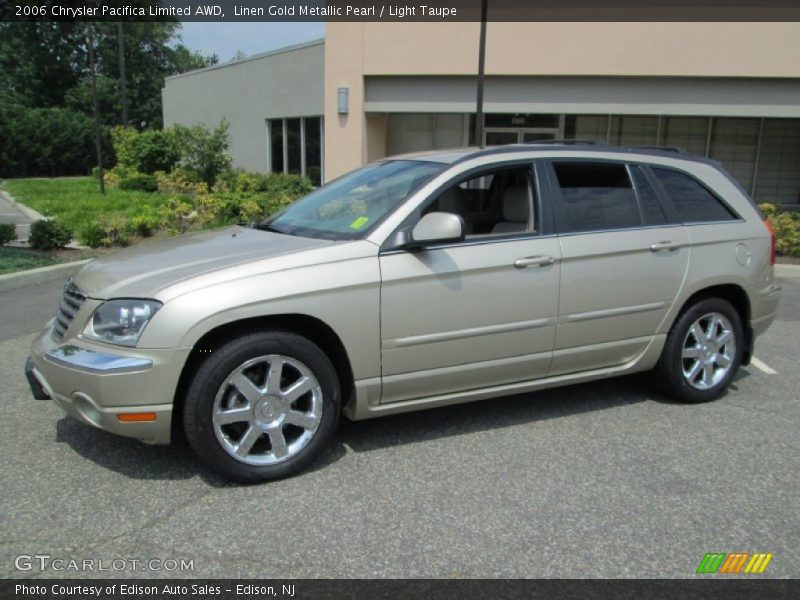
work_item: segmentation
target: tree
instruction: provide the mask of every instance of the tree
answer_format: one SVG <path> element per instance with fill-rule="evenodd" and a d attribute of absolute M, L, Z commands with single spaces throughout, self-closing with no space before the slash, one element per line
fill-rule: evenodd
<path fill-rule="evenodd" d="M 87 114 L 91 114 L 91 102 L 86 102 L 89 86 L 89 74 L 85 31 L 81 23 L 43 22 L 19 23 L 0 22 L 0 85 L 3 95 L 29 107 L 66 107 Z M 180 44 L 179 22 L 131 22 L 124 25 L 125 60 L 130 123 L 138 127 L 159 127 L 162 121 L 161 94 L 165 77 L 218 63 L 217 56 L 204 57 Z M 99 104 L 104 126 L 120 124 L 121 118 L 118 44 L 116 23 L 95 23 Z"/>

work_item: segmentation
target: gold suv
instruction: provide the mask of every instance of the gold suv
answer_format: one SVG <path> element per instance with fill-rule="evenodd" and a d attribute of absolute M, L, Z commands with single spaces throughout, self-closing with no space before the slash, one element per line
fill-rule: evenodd
<path fill-rule="evenodd" d="M 708 401 L 724 393 L 740 365 L 749 362 L 756 338 L 775 318 L 781 288 L 773 282 L 774 239 L 749 197 L 716 163 L 677 152 L 564 143 L 437 152 L 391 158 L 365 166 L 322 187 L 254 227 L 232 227 L 144 244 L 86 264 L 65 286 L 57 315 L 33 344 L 26 370 L 35 397 L 53 399 L 70 415 L 90 425 L 150 443 L 169 443 L 174 428 L 182 428 L 195 451 L 215 470 L 237 481 L 260 481 L 293 474 L 308 465 L 332 438 L 340 413 L 358 419 L 496 397 L 654 369 L 665 393 L 687 402 Z"/>

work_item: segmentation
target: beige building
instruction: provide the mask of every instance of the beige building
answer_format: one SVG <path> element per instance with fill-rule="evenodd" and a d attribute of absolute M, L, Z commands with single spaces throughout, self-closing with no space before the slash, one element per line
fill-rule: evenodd
<path fill-rule="evenodd" d="M 719 160 L 756 199 L 792 204 L 800 203 L 800 23 L 488 23 L 487 37 L 484 139 L 477 141 L 488 145 L 572 138 L 629 146 L 671 146 Z M 165 122 L 214 124 L 223 116 L 231 122 L 234 163 L 253 170 L 301 172 L 326 181 L 368 161 L 403 152 L 474 144 L 479 23 L 393 23 L 327 23 L 326 40 L 168 79 L 164 92 Z"/>

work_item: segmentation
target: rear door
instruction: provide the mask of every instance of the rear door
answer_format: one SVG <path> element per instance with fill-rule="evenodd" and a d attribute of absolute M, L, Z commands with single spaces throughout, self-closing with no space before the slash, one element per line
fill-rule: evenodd
<path fill-rule="evenodd" d="M 668 216 L 670 208 L 663 206 L 641 166 L 624 162 L 581 160 L 548 160 L 548 170 L 562 257 L 558 321 L 551 376 L 620 365 L 636 358 L 646 349 L 681 289 L 689 261 L 689 240 L 684 226 Z"/>

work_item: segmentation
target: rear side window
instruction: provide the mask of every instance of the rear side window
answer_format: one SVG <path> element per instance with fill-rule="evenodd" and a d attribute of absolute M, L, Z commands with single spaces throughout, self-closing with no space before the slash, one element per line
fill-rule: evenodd
<path fill-rule="evenodd" d="M 564 222 L 560 228 L 565 232 L 582 232 L 637 227 L 641 226 L 642 222 L 634 189 L 624 165 L 620 164 L 595 163 L 557 162 L 553 166 L 560 189 L 563 208 L 562 213 Z"/>
<path fill-rule="evenodd" d="M 667 169 L 650 168 L 659 181 L 670 198 L 679 216 L 684 223 L 694 223 L 733 220 L 737 217 L 712 193 L 696 180 L 687 174 Z"/>
<path fill-rule="evenodd" d="M 641 168 L 635 165 L 631 170 L 633 177 L 636 190 L 642 211 L 642 216 L 646 225 L 660 225 L 668 223 L 667 217 L 655 191 L 645 176 Z"/>

